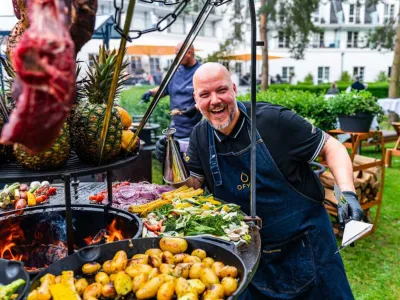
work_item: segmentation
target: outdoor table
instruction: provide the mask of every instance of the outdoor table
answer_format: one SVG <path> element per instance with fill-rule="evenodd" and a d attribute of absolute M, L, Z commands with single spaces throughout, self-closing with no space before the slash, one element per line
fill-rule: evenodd
<path fill-rule="evenodd" d="M 392 111 L 399 115 L 400 115 L 400 100 L 399 98 L 395 99 L 389 98 L 384 98 L 382 99 L 378 99 L 378 103 L 382 108 L 382 109 L 386 112 Z"/>
<path fill-rule="evenodd" d="M 156 133 L 156 130 L 160 128 L 160 125 L 155 123 L 147 123 L 143 128 L 139 134 L 139 138 L 145 142 L 145 145 L 151 145 L 152 143 L 151 136 L 152 138 L 152 132 Z M 131 127 L 129 128 L 133 131 L 135 131 L 139 125 L 139 122 L 133 122 Z"/>

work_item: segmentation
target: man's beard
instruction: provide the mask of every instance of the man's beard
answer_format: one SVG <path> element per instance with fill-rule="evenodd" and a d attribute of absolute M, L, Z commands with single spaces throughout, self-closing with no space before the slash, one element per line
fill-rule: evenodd
<path fill-rule="evenodd" d="M 222 130 L 228 128 L 231 124 L 234 118 L 235 114 L 235 109 L 233 106 L 230 110 L 229 119 L 227 122 L 221 125 L 216 125 L 212 124 L 212 123 L 207 117 L 206 119 L 211 126 L 216 130 Z"/>

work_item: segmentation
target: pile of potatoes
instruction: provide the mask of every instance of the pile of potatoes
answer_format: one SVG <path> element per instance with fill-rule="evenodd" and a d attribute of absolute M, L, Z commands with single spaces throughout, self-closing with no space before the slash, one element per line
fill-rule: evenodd
<path fill-rule="evenodd" d="M 238 271 L 236 267 L 226 265 L 207 256 L 206 252 L 201 249 L 196 249 L 190 254 L 184 253 L 188 247 L 186 240 L 179 238 L 162 238 L 159 244 L 160 248 L 149 249 L 143 254 L 136 254 L 129 260 L 125 251 L 118 251 L 112 260 L 107 261 L 101 266 L 98 262 L 86 263 L 82 268 L 83 278 L 75 280 L 75 293 L 85 300 L 92 300 L 105 298 L 110 299 L 120 298 L 133 292 L 138 300 L 155 298 L 161 300 L 177 299 L 182 300 L 196 300 L 200 298 L 205 300 L 222 299 L 231 295 L 238 289 Z"/>

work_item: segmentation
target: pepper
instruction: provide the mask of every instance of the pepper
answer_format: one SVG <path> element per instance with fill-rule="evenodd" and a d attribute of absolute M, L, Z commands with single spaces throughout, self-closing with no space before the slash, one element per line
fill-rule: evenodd
<path fill-rule="evenodd" d="M 36 198 L 34 194 L 29 192 L 26 192 L 28 202 L 28 206 L 34 206 L 38 203 L 37 202 Z"/>
<path fill-rule="evenodd" d="M 36 201 L 37 203 L 41 203 L 45 201 L 45 199 L 46 201 L 48 197 L 44 195 L 39 195 L 41 196 L 36 197 Z"/>
<path fill-rule="evenodd" d="M 145 227 L 149 230 L 155 232 L 153 231 L 157 231 L 159 229 L 159 225 L 158 224 L 156 225 L 152 225 L 147 222 L 144 222 Z"/>

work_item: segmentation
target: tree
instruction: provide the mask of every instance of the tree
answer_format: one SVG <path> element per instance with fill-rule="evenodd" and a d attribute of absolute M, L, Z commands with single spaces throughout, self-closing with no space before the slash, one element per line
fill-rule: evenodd
<path fill-rule="evenodd" d="M 319 28 L 314 25 L 311 19 L 311 14 L 319 8 L 319 0 L 293 0 L 289 1 L 285 0 L 261 0 L 261 5 L 259 13 L 260 17 L 260 33 L 261 39 L 265 41 L 265 45 L 262 52 L 262 74 L 261 89 L 268 89 L 268 48 L 266 43 L 268 31 L 268 20 L 274 22 L 276 29 L 284 39 L 286 44 L 288 47 L 292 57 L 296 59 L 303 59 L 305 50 L 309 43 L 310 34 L 320 32 Z"/>
<path fill-rule="evenodd" d="M 394 50 L 394 54 L 392 66 L 391 71 L 389 87 L 389 98 L 398 98 L 400 93 L 399 87 L 400 83 L 399 81 L 400 79 L 400 6 L 397 18 L 397 25 L 394 20 L 386 22 L 383 26 L 379 26 L 373 31 L 369 34 L 368 41 L 369 46 L 373 49 L 381 50 L 383 49 L 390 50 Z M 384 3 L 380 0 L 370 0 L 370 6 L 375 5 L 379 2 Z"/>

